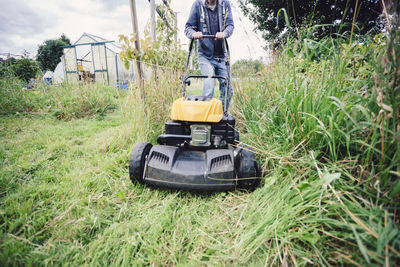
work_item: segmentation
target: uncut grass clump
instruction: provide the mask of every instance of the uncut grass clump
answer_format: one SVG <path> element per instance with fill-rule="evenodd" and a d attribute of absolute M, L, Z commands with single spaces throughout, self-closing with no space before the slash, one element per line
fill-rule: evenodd
<path fill-rule="evenodd" d="M 288 261 L 296 264 L 301 258 L 305 264 L 317 259 L 320 264 L 328 265 L 340 262 L 349 264 L 383 264 L 387 262 L 396 262 L 399 258 L 399 205 L 398 172 L 399 154 L 398 115 L 390 114 L 390 110 L 396 110 L 397 96 L 392 90 L 399 86 L 395 81 L 397 60 L 392 56 L 399 47 L 393 36 L 399 36 L 391 32 L 388 36 L 382 34 L 350 44 L 343 38 L 327 38 L 317 41 L 308 38 L 306 33 L 302 40 L 292 40 L 281 49 L 279 55 L 269 67 L 263 78 L 237 84 L 235 112 L 240 119 L 240 128 L 245 144 L 258 153 L 268 180 L 277 176 L 276 172 L 281 169 L 275 187 L 292 187 L 289 191 L 300 198 L 281 196 L 285 203 L 293 202 L 290 207 L 299 205 L 301 221 L 281 222 L 286 216 L 276 215 L 276 232 L 272 232 L 268 225 L 273 224 L 274 218 L 262 216 L 258 230 L 248 236 L 248 242 L 254 249 L 252 253 L 257 254 L 260 247 L 271 253 L 275 263 Z M 317 193 L 306 198 L 303 191 L 310 188 Z M 292 225 L 285 230 L 293 232 L 285 239 L 287 232 L 278 232 L 286 225 Z M 313 257 L 306 256 L 301 246 L 306 246 Z M 307 242 L 307 237 L 315 237 L 316 243 Z M 305 233 L 305 237 L 296 238 L 298 231 Z M 318 216 L 312 210 L 320 212 Z"/>
<path fill-rule="evenodd" d="M 92 84 L 66 84 L 59 86 L 50 87 L 46 86 L 41 89 L 47 105 L 42 108 L 46 109 L 59 118 L 68 120 L 74 118 L 81 118 L 95 115 L 104 116 L 107 112 L 111 112 L 118 108 L 118 99 L 121 93 L 118 88 L 115 88 L 97 83 Z"/>
<path fill-rule="evenodd" d="M 22 81 L 10 74 L 8 74 L 0 78 L 0 115 L 6 115 L 27 112 L 32 111 L 36 105 L 40 102 L 37 95 L 31 91 L 23 89 L 26 83 Z"/>
<path fill-rule="evenodd" d="M 109 86 L 100 84 L 66 84 L 50 86 L 41 82 L 35 83 L 33 89 L 26 89 L 23 82 L 15 77 L 10 76 L 0 79 L 1 96 L 0 105 L 0 114 L 5 115 L 24 113 L 51 113 L 59 119 L 69 120 L 75 118 L 81 118 L 94 115 L 103 116 L 108 112 L 114 111 L 118 106 L 118 100 L 123 92 Z"/>
<path fill-rule="evenodd" d="M 157 136 L 162 133 L 165 122 L 170 119 L 170 112 L 173 101 L 178 98 L 181 91 L 181 82 L 175 72 L 174 72 L 160 68 L 156 70 L 159 78 L 146 81 L 144 86 L 145 96 L 142 95 L 139 84 L 134 84 L 131 91 L 127 92 L 126 97 L 121 99 L 120 104 L 120 109 L 125 119 L 132 121 L 134 126 L 131 133 L 137 137 L 132 139 L 143 142 L 149 142 L 156 143 Z"/>

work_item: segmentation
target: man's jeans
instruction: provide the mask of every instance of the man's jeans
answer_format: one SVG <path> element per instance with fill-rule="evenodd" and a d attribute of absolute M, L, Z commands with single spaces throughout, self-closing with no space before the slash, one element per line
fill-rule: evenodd
<path fill-rule="evenodd" d="M 224 58 L 214 58 L 208 59 L 202 55 L 199 55 L 199 64 L 202 75 L 209 76 L 222 76 L 226 77 L 228 76 L 226 63 Z M 214 97 L 214 87 L 215 79 L 211 78 L 204 79 L 202 96 Z M 228 92 L 227 97 L 227 105 L 226 110 L 228 109 L 229 105 L 232 95 L 232 88 L 230 83 L 228 89 L 228 90 L 222 85 L 222 79 L 217 79 L 219 80 L 220 98 L 224 108 L 225 104 L 224 97 L 227 90 Z"/>

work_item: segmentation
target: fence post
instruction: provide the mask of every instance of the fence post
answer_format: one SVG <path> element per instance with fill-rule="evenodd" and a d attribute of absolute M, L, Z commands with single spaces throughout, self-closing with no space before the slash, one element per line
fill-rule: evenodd
<path fill-rule="evenodd" d="M 138 24 L 137 20 L 136 7 L 135 0 L 130 0 L 131 13 L 132 19 L 133 31 L 136 35 L 135 38 L 136 36 L 135 46 L 138 52 L 139 56 L 139 60 L 136 60 L 137 67 L 138 71 L 139 81 L 141 89 L 141 96 L 144 100 L 145 97 L 144 84 L 143 76 L 140 59 L 140 54 L 141 56 L 140 49 L 140 44 L 139 37 Z"/>

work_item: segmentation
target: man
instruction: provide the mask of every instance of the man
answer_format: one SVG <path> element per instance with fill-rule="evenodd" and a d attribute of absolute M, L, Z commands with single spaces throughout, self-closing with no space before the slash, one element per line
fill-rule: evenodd
<path fill-rule="evenodd" d="M 202 75 L 210 76 L 215 75 L 228 77 L 227 65 L 226 61 L 227 57 L 227 50 L 225 49 L 224 40 L 232 35 L 234 29 L 234 25 L 232 16 L 231 7 L 229 0 L 195 0 L 192 7 L 188 20 L 185 26 L 185 34 L 187 37 L 199 40 L 198 52 L 200 68 Z M 209 78 L 204 80 L 202 96 L 214 97 L 214 79 Z M 219 79 L 220 89 L 220 99 L 225 106 L 224 97 L 227 92 L 227 110 L 232 96 L 232 88 L 230 82 L 226 89 L 222 85 L 222 81 Z M 207 38 L 203 38 L 202 35 L 215 35 L 215 39 Z"/>

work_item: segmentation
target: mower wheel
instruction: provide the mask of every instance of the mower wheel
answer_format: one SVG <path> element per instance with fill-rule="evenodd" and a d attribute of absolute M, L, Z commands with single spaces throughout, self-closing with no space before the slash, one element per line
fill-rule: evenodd
<path fill-rule="evenodd" d="M 238 156 L 237 163 L 237 167 L 236 169 L 238 178 L 237 183 L 238 188 L 246 189 L 251 190 L 255 190 L 260 184 L 261 179 L 257 178 L 261 176 L 261 171 L 258 165 L 253 152 L 245 150 L 242 150 Z M 253 177 L 256 179 L 248 179 Z"/>
<path fill-rule="evenodd" d="M 143 174 L 147 158 L 152 147 L 152 143 L 140 143 L 136 144 L 132 151 L 132 152 L 129 159 L 129 175 L 132 182 L 135 183 L 136 181 L 142 184 L 144 183 L 143 176 Z"/>

